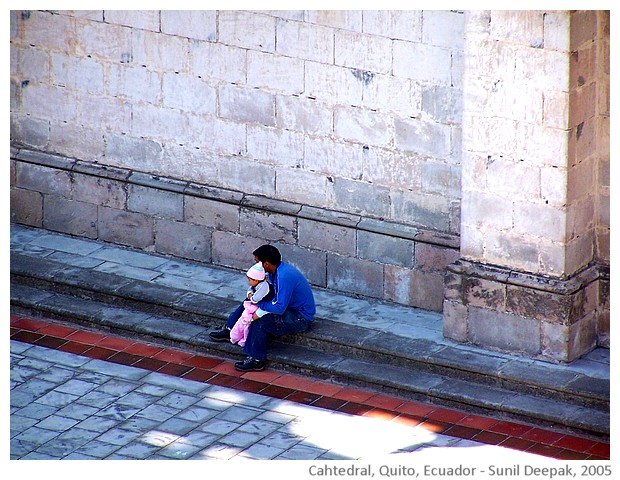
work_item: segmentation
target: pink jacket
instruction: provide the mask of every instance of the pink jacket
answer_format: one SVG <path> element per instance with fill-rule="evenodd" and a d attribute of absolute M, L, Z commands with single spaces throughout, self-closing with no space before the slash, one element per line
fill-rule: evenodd
<path fill-rule="evenodd" d="M 236 343 L 243 347 L 245 343 L 252 319 L 252 315 L 258 309 L 257 305 L 248 300 L 243 302 L 244 307 L 244 311 L 231 330 L 230 335 L 230 339 L 233 344 Z"/>

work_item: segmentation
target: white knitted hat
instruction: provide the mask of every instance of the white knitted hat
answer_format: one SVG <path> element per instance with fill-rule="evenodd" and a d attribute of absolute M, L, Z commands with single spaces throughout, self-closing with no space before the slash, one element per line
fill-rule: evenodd
<path fill-rule="evenodd" d="M 262 265 L 263 264 L 259 262 L 255 264 L 247 271 L 247 276 L 252 279 L 261 281 L 265 279 L 265 271 Z"/>

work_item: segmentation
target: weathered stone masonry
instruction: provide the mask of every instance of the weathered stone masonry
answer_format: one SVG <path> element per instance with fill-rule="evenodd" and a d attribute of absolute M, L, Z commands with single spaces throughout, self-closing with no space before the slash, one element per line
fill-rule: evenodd
<path fill-rule="evenodd" d="M 272 242 L 278 245 L 286 257 L 302 269 L 313 284 L 344 292 L 422 306 L 428 309 L 440 310 L 444 269 L 458 257 L 458 238 L 454 236 L 344 213 L 171 179 L 114 167 L 110 167 L 25 149 L 12 149 L 12 219 L 16 222 L 203 262 L 245 270 L 248 253 L 263 243 Z"/>
<path fill-rule="evenodd" d="M 609 12 L 306 11 L 66 11 L 58 12 L 11 11 L 11 221 L 240 269 L 247 268 L 247 252 L 262 242 L 273 242 L 319 286 L 444 312 L 444 334 L 452 339 L 553 361 L 570 361 L 597 345 L 609 344 Z"/>

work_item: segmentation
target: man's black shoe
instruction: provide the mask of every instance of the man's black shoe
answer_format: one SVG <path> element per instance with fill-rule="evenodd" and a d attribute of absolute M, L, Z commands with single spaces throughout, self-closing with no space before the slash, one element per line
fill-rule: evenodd
<path fill-rule="evenodd" d="M 217 331 L 211 332 L 209 334 L 210 339 L 213 341 L 221 342 L 230 341 L 230 331 L 227 327 Z"/>
<path fill-rule="evenodd" d="M 247 372 L 252 371 L 261 371 L 265 369 L 266 364 L 266 360 L 259 361 L 251 357 L 247 357 L 244 361 L 240 361 L 235 363 L 235 369 L 241 371 Z"/>

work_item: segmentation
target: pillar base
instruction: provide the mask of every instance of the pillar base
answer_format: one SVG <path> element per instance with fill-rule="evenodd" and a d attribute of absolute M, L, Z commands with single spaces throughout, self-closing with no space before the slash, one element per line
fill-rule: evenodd
<path fill-rule="evenodd" d="M 491 350 L 507 352 L 555 363 L 570 362 L 584 355 L 599 345 L 599 339 L 609 339 L 609 332 L 600 331 L 605 322 L 600 320 L 609 317 L 609 268 L 598 264 L 592 264 L 572 277 L 564 279 L 517 272 L 507 269 L 460 259 L 448 267 L 445 280 L 443 336 L 458 342 L 472 344 Z"/>

